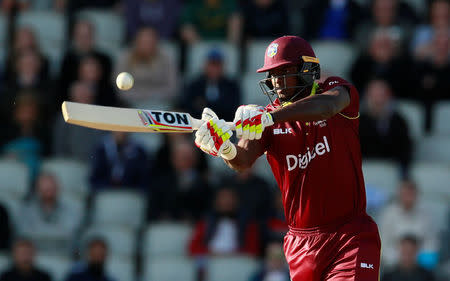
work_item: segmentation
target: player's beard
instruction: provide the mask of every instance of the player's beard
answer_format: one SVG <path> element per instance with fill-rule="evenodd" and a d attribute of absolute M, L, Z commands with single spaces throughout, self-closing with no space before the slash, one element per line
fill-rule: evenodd
<path fill-rule="evenodd" d="M 279 98 L 280 103 L 293 102 L 301 99 L 306 97 L 310 94 L 312 87 L 308 87 L 306 88 L 302 88 L 298 89 L 296 88 L 288 89 L 284 89 L 280 90 L 280 93 L 277 92 L 278 100 Z M 283 91 L 291 91 L 291 93 L 288 93 L 284 94 Z"/>

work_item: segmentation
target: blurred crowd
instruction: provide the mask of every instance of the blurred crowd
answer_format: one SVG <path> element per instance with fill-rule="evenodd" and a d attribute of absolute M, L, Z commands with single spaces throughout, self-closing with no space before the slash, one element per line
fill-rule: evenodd
<path fill-rule="evenodd" d="M 103 132 L 66 124 L 59 111 L 63 100 L 100 105 L 180 110 L 199 117 L 204 106 L 210 107 L 222 118 L 232 121 L 236 107 L 252 98 L 240 79 L 257 69 L 248 70 L 251 54 L 246 47 L 257 42 L 269 42 L 279 36 L 290 34 L 299 35 L 313 42 L 331 42 L 353 46 L 352 62 L 343 74 L 345 78 L 355 84 L 361 95 L 360 138 L 364 160 L 379 159 L 394 161 L 400 181 L 394 195 L 377 201 L 373 213 L 380 227 L 383 244 L 383 280 L 434 280 L 450 278 L 450 216 L 439 225 L 435 225 L 431 212 L 421 206 L 421 194 L 427 192 L 427 186 L 417 186 L 411 171 L 419 139 L 396 102 L 403 101 L 419 104 L 424 113 L 424 122 L 417 125 L 422 137 L 434 135 L 436 105 L 450 101 L 450 2 L 446 0 L 247 0 L 0 0 L 0 90 L 0 117 L 4 123 L 0 136 L 0 155 L 2 160 L 22 163 L 28 169 L 27 187 L 14 213 L 2 197 L 0 207 L 0 246 L 13 260 L 0 276 L 0 280 L 53 280 L 33 261 L 37 253 L 68 256 L 78 262 L 59 280 L 115 280 L 116 276 L 108 276 L 105 265 L 109 253 L 116 249 L 105 237 L 85 234 L 95 225 L 93 217 L 101 195 L 110 192 L 132 192 L 145 201 L 145 216 L 135 233 L 138 238 L 147 226 L 161 222 L 187 223 L 192 226 L 185 252 L 195 261 L 195 280 L 207 280 L 207 256 L 247 255 L 262 261 L 250 280 L 289 280 L 281 246 L 287 227 L 279 193 L 268 175 L 259 173 L 254 169 L 241 174 L 226 172 L 221 164 L 208 158 L 193 146 L 192 136 L 180 134 L 154 135 Z M 87 167 L 86 178 L 79 179 L 79 185 L 87 184 L 87 196 L 72 201 L 65 195 L 63 177 L 44 168 L 47 159 L 66 159 Z M 205 42 L 216 42 L 237 50 L 236 72 L 228 72 L 231 61 L 226 50 L 213 44 L 201 56 L 200 62 L 190 59 L 193 48 Z M 52 21 L 42 32 L 32 22 L 45 22 L 46 18 L 61 17 L 64 22 L 61 42 L 54 40 Z M 114 86 L 115 75 L 124 71 L 130 72 L 136 81 L 134 87 L 125 93 Z M 144 254 L 139 249 L 133 256 L 136 272 L 145 273 Z M 101 26 L 100 18 L 119 19 L 123 32 L 114 25 Z M 332 74 L 333 65 L 322 64 L 322 79 Z M 200 65 L 197 72 L 191 70 L 194 64 Z M 257 64 L 263 65 L 263 52 Z M 377 199 L 369 198 L 369 207 Z"/>

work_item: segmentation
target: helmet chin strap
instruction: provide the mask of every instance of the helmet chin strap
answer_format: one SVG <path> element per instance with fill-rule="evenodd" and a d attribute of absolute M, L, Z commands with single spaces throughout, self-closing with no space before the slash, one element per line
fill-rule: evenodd
<path fill-rule="evenodd" d="M 292 96 L 288 101 L 284 102 L 282 102 L 281 106 L 286 106 L 292 103 L 305 89 L 302 89 Z M 313 82 L 311 93 L 308 95 L 311 96 L 315 95 L 316 91 L 317 91 L 318 85 L 316 82 Z"/>

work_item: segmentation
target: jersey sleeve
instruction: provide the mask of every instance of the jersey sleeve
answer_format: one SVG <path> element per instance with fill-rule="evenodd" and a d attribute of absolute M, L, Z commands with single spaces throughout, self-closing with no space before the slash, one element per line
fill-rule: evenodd
<path fill-rule="evenodd" d="M 323 92 L 330 90 L 338 86 L 342 86 L 346 88 L 349 92 L 350 98 L 350 104 L 339 113 L 345 117 L 351 119 L 357 118 L 359 115 L 359 95 L 356 87 L 349 82 L 342 78 L 336 76 L 332 76 L 327 78 L 323 84 L 322 83 Z"/>

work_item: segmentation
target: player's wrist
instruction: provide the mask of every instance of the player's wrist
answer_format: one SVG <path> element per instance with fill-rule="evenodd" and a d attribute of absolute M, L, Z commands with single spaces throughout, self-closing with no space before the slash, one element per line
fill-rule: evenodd
<path fill-rule="evenodd" d="M 223 159 L 228 160 L 228 161 L 233 159 L 236 157 L 237 151 L 235 146 L 233 143 L 229 142 L 228 146 L 224 148 L 221 154 L 220 155 Z"/>

